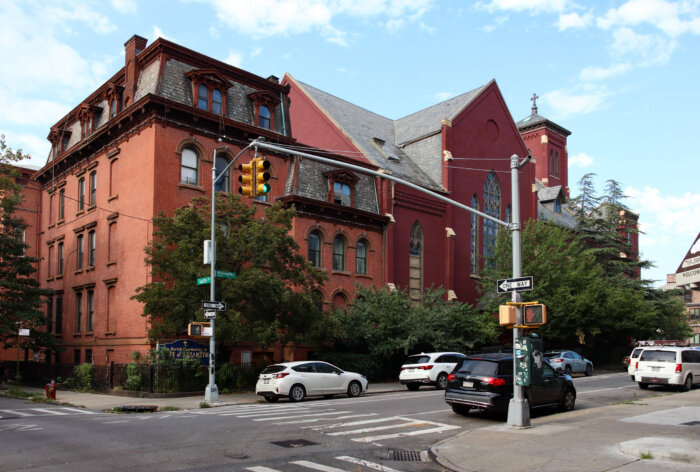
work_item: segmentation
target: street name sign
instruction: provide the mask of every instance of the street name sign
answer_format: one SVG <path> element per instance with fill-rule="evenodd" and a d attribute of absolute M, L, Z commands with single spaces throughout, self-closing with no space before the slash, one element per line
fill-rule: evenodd
<path fill-rule="evenodd" d="M 236 277 L 236 273 L 234 272 L 216 270 L 215 273 L 216 277 L 226 278 L 231 279 L 235 279 Z"/>
<path fill-rule="evenodd" d="M 215 301 L 202 301 L 202 308 L 206 310 L 226 311 L 226 304 L 225 302 Z"/>
<path fill-rule="evenodd" d="M 532 276 L 528 276 L 526 277 L 515 278 L 507 279 L 502 279 L 497 281 L 497 292 L 502 293 L 525 291 L 533 290 L 534 285 Z"/>
<path fill-rule="evenodd" d="M 216 313 L 218 312 L 211 310 L 213 311 L 205 311 L 204 315 L 205 319 L 215 319 L 216 317 Z"/>
<path fill-rule="evenodd" d="M 197 281 L 197 285 L 200 285 L 207 284 L 211 283 L 211 276 L 205 276 L 207 277 L 198 278 Z"/>

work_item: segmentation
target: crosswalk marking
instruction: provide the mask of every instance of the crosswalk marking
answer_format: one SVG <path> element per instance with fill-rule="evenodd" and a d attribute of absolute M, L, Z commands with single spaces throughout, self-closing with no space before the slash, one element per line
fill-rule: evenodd
<path fill-rule="evenodd" d="M 27 413 L 20 410 L 0 410 L 0 412 L 5 412 L 11 415 L 22 416 L 22 417 L 29 416 L 36 416 L 31 413 Z"/>
<path fill-rule="evenodd" d="M 397 438 L 399 437 L 412 436 L 441 432 L 454 429 L 459 429 L 459 426 L 452 426 L 447 425 L 435 428 L 411 431 L 385 435 L 367 437 L 357 438 L 351 439 L 356 442 L 373 442 L 381 440 Z"/>
<path fill-rule="evenodd" d="M 455 429 L 459 429 L 460 427 L 429 421 L 397 416 L 374 419 L 303 427 L 302 429 L 317 431 L 332 436 L 339 436 L 362 435 L 375 432 L 396 429 L 400 429 L 401 431 L 389 434 L 377 435 L 352 438 L 354 442 L 375 442 L 381 440 L 410 436 L 438 433 Z M 360 428 L 341 431 L 328 431 L 343 428 L 369 425 L 387 422 L 392 422 L 392 424 Z M 406 430 L 409 428 L 414 428 L 411 430 Z"/>
<path fill-rule="evenodd" d="M 273 417 L 259 418 L 252 420 L 257 422 L 264 421 L 279 420 L 292 419 L 303 418 L 313 416 L 325 416 L 341 414 L 350 413 L 350 411 L 330 411 L 332 412 L 320 413 L 311 413 L 299 415 L 283 416 Z"/>
<path fill-rule="evenodd" d="M 274 423 L 275 425 L 279 425 L 296 424 L 317 422 L 326 420 L 328 418 L 313 418 L 309 419 L 303 420 L 298 420 Z M 363 417 L 374 416 L 378 415 L 378 413 L 369 413 L 365 414 L 360 414 L 340 416 L 333 419 L 339 420 L 342 419 L 347 419 Z"/>
<path fill-rule="evenodd" d="M 360 434 L 377 431 L 390 429 L 394 429 L 398 427 L 406 427 L 417 426 L 427 424 L 423 421 L 419 420 L 418 421 L 406 422 L 399 425 L 394 424 L 369 428 L 360 429 L 356 430 L 346 431 L 327 433 L 329 435 L 334 436 L 356 434 Z"/>
<path fill-rule="evenodd" d="M 31 410 L 54 415 L 68 415 L 69 413 L 57 410 L 51 409 L 38 408 L 34 408 Z"/>
<path fill-rule="evenodd" d="M 348 456 L 339 456 L 335 459 L 347 461 L 355 464 L 367 467 L 383 472 L 400 472 L 400 471 L 378 464 L 369 461 L 358 459 Z"/>
<path fill-rule="evenodd" d="M 14 409 L 4 409 L 0 410 L 0 418 L 9 416 L 18 417 L 16 416 L 22 417 L 45 416 L 52 415 L 61 416 L 75 414 L 80 414 L 93 415 L 97 413 L 90 411 L 67 407 L 62 407 L 58 408 L 29 408 L 12 410 Z"/>
<path fill-rule="evenodd" d="M 268 467 L 255 466 L 257 467 L 249 467 L 244 470 L 249 470 L 253 472 L 281 472 L 276 469 L 266 468 Z"/>
<path fill-rule="evenodd" d="M 344 470 L 307 461 L 294 461 L 289 463 L 298 465 L 315 470 L 318 470 L 324 472 L 346 472 Z"/>

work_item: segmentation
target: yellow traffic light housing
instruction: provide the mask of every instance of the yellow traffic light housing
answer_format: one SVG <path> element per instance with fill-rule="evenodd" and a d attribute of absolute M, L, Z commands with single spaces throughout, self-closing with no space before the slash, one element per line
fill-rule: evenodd
<path fill-rule="evenodd" d="M 537 302 L 507 302 L 507 304 L 499 306 L 499 325 L 514 328 L 532 328 L 541 326 L 546 324 L 546 306 Z M 521 307 L 523 311 L 523 319 L 521 325 L 517 325 L 517 307 Z"/>
<path fill-rule="evenodd" d="M 255 166 L 255 173 L 254 182 L 255 180 L 254 196 L 258 196 L 267 194 L 271 188 L 269 181 L 271 177 L 269 170 L 271 165 L 270 162 L 262 158 L 254 158 Z"/>
<path fill-rule="evenodd" d="M 508 305 L 499 305 L 499 324 L 502 326 L 514 326 L 517 322 L 517 310 L 516 306 Z"/>
<path fill-rule="evenodd" d="M 241 195 L 253 197 L 255 196 L 255 190 L 254 186 L 255 176 L 255 158 L 246 164 L 240 164 L 239 169 L 241 173 L 238 178 L 239 183 L 241 184 L 238 191 Z"/>
<path fill-rule="evenodd" d="M 188 324 L 188 336 L 195 337 L 207 337 L 211 336 L 211 322 L 193 322 Z"/>

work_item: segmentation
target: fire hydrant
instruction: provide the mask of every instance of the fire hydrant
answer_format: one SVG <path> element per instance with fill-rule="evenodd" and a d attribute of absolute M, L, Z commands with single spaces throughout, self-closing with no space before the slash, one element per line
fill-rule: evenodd
<path fill-rule="evenodd" d="M 52 380 L 50 384 L 46 384 L 46 395 L 47 399 L 51 399 L 55 400 L 56 398 L 56 385 L 54 380 Z"/>

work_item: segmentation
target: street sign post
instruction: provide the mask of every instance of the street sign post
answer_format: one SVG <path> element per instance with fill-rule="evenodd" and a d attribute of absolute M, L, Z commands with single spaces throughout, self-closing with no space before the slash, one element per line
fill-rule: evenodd
<path fill-rule="evenodd" d="M 204 316 L 207 319 L 215 319 L 216 317 L 216 311 L 205 311 Z"/>
<path fill-rule="evenodd" d="M 497 292 L 500 293 L 516 292 L 533 290 L 534 285 L 532 276 L 526 276 L 528 277 L 523 277 L 507 279 L 502 279 L 497 281 Z"/>
<path fill-rule="evenodd" d="M 202 308 L 206 310 L 226 311 L 226 304 L 225 302 L 217 301 L 202 301 Z"/>
<path fill-rule="evenodd" d="M 197 279 L 197 285 L 200 285 L 207 284 L 211 283 L 211 277 L 209 276 L 205 276 L 207 277 L 202 277 Z"/>

